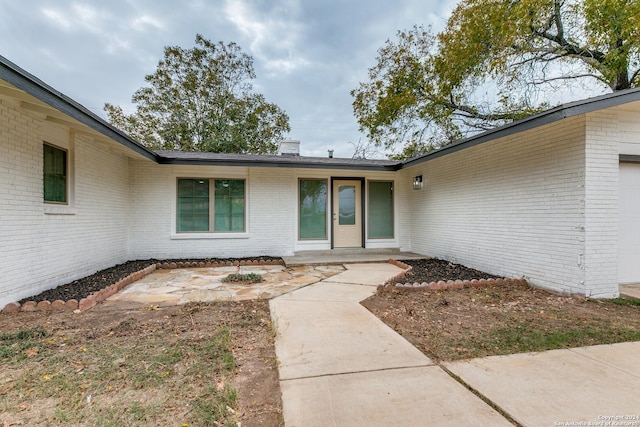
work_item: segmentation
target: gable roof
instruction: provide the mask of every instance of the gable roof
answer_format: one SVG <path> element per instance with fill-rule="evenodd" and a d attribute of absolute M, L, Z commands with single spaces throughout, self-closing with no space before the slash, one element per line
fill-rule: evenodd
<path fill-rule="evenodd" d="M 21 90 L 85 125 L 147 158 L 155 161 L 157 157 L 155 153 L 136 141 L 120 130 L 114 127 L 98 116 L 80 104 L 50 86 L 0 55 L 0 78 Z"/>
<path fill-rule="evenodd" d="M 402 168 L 410 167 L 427 161 L 490 141 L 518 133 L 567 118 L 640 100 L 640 88 L 633 88 L 569 103 L 558 106 L 528 117 L 502 126 L 458 141 L 437 150 L 407 160 L 402 163 Z"/>
<path fill-rule="evenodd" d="M 531 116 L 453 143 L 437 150 L 404 161 L 310 157 L 189 152 L 169 151 L 152 151 L 83 106 L 45 83 L 0 55 L 0 78 L 16 88 L 23 91 L 59 111 L 143 156 L 160 164 L 201 165 L 278 167 L 358 170 L 394 171 L 410 167 L 490 141 L 570 117 L 620 105 L 640 100 L 640 88 L 624 90 L 562 105 Z"/>

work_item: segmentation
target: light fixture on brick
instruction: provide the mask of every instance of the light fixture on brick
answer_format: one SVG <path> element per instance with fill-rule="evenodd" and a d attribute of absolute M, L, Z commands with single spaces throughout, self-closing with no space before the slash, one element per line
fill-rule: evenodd
<path fill-rule="evenodd" d="M 413 188 L 414 190 L 418 190 L 422 189 L 423 181 L 422 175 L 418 175 L 413 177 Z"/>

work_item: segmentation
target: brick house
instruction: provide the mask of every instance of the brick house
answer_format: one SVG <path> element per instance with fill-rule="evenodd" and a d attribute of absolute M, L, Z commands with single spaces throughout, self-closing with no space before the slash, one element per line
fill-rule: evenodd
<path fill-rule="evenodd" d="M 293 155 L 265 156 L 151 151 L 72 100 L 0 56 L 0 258 L 0 306 L 128 260 L 154 258 L 223 257 L 266 255 L 282 256 L 301 251 L 340 248 L 393 248 L 446 259 L 506 277 L 525 277 L 531 284 L 560 291 L 603 297 L 618 296 L 618 284 L 640 281 L 640 90 L 629 90 L 569 104 L 458 142 L 440 150 L 406 161 L 315 158 Z"/>

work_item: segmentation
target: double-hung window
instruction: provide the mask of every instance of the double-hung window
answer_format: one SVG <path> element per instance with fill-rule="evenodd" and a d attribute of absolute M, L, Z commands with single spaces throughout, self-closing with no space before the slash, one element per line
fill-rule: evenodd
<path fill-rule="evenodd" d="M 177 232 L 244 232 L 246 228 L 245 213 L 245 181 L 234 179 L 186 178 L 178 178 L 177 183 Z"/>
<path fill-rule="evenodd" d="M 68 204 L 68 172 L 68 154 L 66 150 L 45 143 L 43 146 L 43 184 L 44 202 L 49 203 Z"/>

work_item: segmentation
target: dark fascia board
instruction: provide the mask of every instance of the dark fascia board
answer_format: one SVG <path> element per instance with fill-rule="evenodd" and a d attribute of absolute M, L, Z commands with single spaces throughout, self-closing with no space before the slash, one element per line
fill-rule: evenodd
<path fill-rule="evenodd" d="M 640 163 L 640 155 L 626 155 L 622 154 L 620 155 L 619 156 L 619 162 L 624 163 Z"/>
<path fill-rule="evenodd" d="M 307 161 L 303 160 L 298 162 L 279 161 L 271 158 L 263 160 L 261 159 L 211 159 L 195 158 L 196 159 L 174 158 L 161 154 L 158 157 L 158 163 L 169 165 L 195 165 L 218 166 L 233 166 L 283 168 L 319 169 L 340 170 L 388 171 L 397 171 L 400 167 L 400 163 L 384 165 L 366 164 L 342 164 L 335 162 L 315 162 L 311 159 Z"/>
<path fill-rule="evenodd" d="M 570 117 L 588 113 L 607 108 L 613 107 L 640 100 L 640 88 L 635 88 L 599 96 L 562 105 L 514 122 L 453 143 L 442 148 L 402 162 L 401 169 L 413 166 L 487 142 L 512 135 Z"/>
<path fill-rule="evenodd" d="M 80 104 L 50 86 L 0 55 L 0 78 L 21 90 L 96 131 L 151 160 L 158 161 L 155 153 L 132 139 L 123 132 L 112 126 L 95 114 Z"/>

